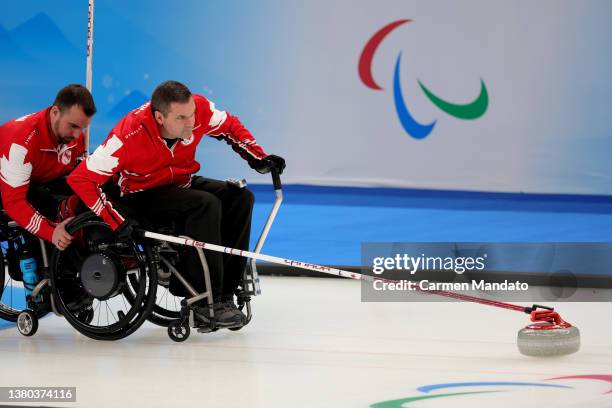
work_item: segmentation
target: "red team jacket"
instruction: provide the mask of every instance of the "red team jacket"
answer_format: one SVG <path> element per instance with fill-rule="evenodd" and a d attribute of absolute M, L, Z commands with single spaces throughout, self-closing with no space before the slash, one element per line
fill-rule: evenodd
<path fill-rule="evenodd" d="M 4 208 L 9 217 L 33 234 L 50 242 L 56 224 L 43 216 L 30 205 L 26 198 L 30 183 L 46 183 L 63 176 L 70 172 L 75 166 L 76 160 L 84 155 L 84 134 L 69 144 L 60 144 L 50 128 L 49 107 L 42 111 L 21 117 L 8 122 L 0 127 L 0 189 Z"/>
<path fill-rule="evenodd" d="M 251 134 L 236 117 L 216 109 L 214 104 L 202 96 L 193 94 L 196 107 L 194 131 L 189 139 L 178 140 L 169 148 L 161 135 L 148 102 L 128 114 L 116 125 L 102 145 L 73 171 L 68 179 L 68 183 L 86 205 L 115 230 L 125 220 L 113 207 L 100 188 L 111 176 L 119 175 L 118 184 L 122 195 L 133 193 L 165 185 L 170 185 L 186 188 L 190 188 L 192 175 L 200 169 L 200 165 L 195 159 L 196 148 L 203 136 L 207 135 L 224 140 L 247 161 L 262 160 L 266 155 Z"/>

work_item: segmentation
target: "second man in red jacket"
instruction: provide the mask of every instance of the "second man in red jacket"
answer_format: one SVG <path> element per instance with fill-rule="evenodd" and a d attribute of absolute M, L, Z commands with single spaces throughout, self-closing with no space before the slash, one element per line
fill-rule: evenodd
<path fill-rule="evenodd" d="M 217 109 L 214 104 L 203 96 L 192 94 L 186 86 L 176 81 L 167 81 L 156 87 L 151 101 L 126 115 L 113 129 L 103 144 L 67 178 L 70 185 L 88 207 L 107 222 L 120 235 L 130 231 L 131 224 L 106 197 L 100 186 L 114 176 L 120 191 L 119 203 L 143 215 L 151 222 L 170 218 L 179 221 L 180 232 L 200 241 L 248 250 L 252 209 L 254 200 L 250 190 L 234 187 L 222 181 L 193 176 L 201 168 L 195 157 L 197 145 L 205 135 L 226 141 L 253 168 L 263 174 L 276 167 L 281 173 L 286 164 L 280 156 L 266 155 L 250 133 L 235 116 Z M 215 300 L 214 311 L 220 325 L 235 327 L 244 323 L 245 317 L 237 308 L 233 300 L 234 292 L 240 281 L 246 262 L 244 258 L 207 251 L 207 259 L 211 272 L 211 285 Z M 197 290 L 204 291 L 203 273 L 195 256 L 189 264 L 190 280 Z M 207 316 L 207 311 L 202 307 L 195 312 Z"/>

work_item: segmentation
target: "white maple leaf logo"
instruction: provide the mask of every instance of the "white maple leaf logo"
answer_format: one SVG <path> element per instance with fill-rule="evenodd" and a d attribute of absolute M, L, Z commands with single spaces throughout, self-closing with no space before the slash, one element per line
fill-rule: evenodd
<path fill-rule="evenodd" d="M 0 176 L 4 182 L 14 188 L 28 184 L 32 170 L 32 163 L 25 163 L 25 158 L 28 152 L 26 148 L 23 146 L 13 143 L 10 148 L 8 158 L 5 156 L 0 157 Z"/>
<path fill-rule="evenodd" d="M 99 146 L 92 155 L 87 158 L 86 163 L 87 169 L 98 174 L 109 176 L 113 174 L 113 169 L 115 169 L 119 163 L 119 159 L 112 155 L 116 152 L 123 146 L 122 142 L 115 134 L 104 144 Z"/>

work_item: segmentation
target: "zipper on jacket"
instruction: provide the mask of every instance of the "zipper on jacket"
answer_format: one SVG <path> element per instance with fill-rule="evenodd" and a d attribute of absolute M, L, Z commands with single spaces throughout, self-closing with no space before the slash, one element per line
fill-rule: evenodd
<path fill-rule="evenodd" d="M 170 153 L 172 157 L 173 159 L 174 157 L 174 155 L 173 150 L 170 149 L 164 141 L 162 137 L 157 135 L 156 136 L 161 143 Z M 143 127 L 150 136 L 154 136 L 152 134 L 145 125 L 143 121 L 142 125 Z M 176 143 L 175 144 L 176 146 Z M 174 145 L 173 146 L 174 148 Z"/>

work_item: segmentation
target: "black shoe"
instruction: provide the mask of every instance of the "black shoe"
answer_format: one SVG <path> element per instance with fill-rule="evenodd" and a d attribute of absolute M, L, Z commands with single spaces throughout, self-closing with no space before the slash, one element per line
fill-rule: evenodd
<path fill-rule="evenodd" d="M 233 296 L 231 297 L 226 297 L 222 298 L 222 303 L 226 309 L 230 310 L 233 313 L 239 317 L 243 325 L 246 323 L 247 318 L 246 315 L 234 304 Z"/>
<path fill-rule="evenodd" d="M 222 302 L 215 302 L 212 306 L 214 314 L 214 318 L 218 326 L 223 327 L 235 327 L 243 325 L 242 319 L 235 313 L 228 306 Z M 194 315 L 197 325 L 207 325 L 210 320 L 210 306 L 196 306 L 194 310 Z"/>

